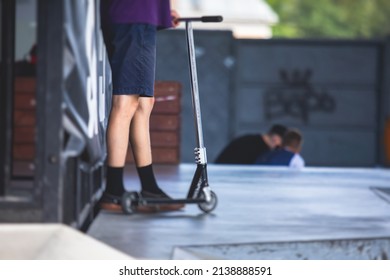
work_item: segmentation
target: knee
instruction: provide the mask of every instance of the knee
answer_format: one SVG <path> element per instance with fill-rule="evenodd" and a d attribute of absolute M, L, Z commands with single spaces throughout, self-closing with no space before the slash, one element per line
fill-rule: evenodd
<path fill-rule="evenodd" d="M 155 99 L 154 98 L 146 97 L 144 98 L 140 98 L 139 101 L 140 99 L 137 109 L 137 113 L 148 115 L 150 115 L 151 112 L 154 106 Z"/>
<path fill-rule="evenodd" d="M 134 96 L 126 95 L 121 95 L 119 96 L 114 96 L 112 100 L 112 109 L 111 109 L 113 113 L 120 115 L 124 117 L 131 116 L 137 109 L 139 105 L 138 97 Z"/>

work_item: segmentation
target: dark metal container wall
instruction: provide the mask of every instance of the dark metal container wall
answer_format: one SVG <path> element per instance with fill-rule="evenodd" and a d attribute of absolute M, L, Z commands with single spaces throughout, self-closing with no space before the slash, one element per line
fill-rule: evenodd
<path fill-rule="evenodd" d="M 99 1 L 93 0 L 72 1 L 60 0 L 37 0 L 37 55 L 38 59 L 36 81 L 36 123 L 34 175 L 30 188 L 23 188 L 23 199 L 14 192 L 19 186 L 13 182 L 11 174 L 8 184 L 3 178 L 8 178 L 1 173 L 3 195 L 0 201 L 0 221 L 21 222 L 57 222 L 69 224 L 80 229 L 93 219 L 95 205 L 101 193 L 105 176 L 104 164 L 106 156 L 105 133 L 110 102 L 111 79 L 104 46 L 100 30 Z M 2 151 L 0 161 L 11 161 L 10 155 Z M 13 76 L 2 76 L 2 87 L 4 81 L 12 84 Z M 1 141 L 9 145 L 11 140 L 1 135 Z M 7 90 L 7 98 L 12 99 L 13 90 Z M 2 125 L 12 129 L 11 124 L 3 120 Z M 7 44 L 2 40 L 2 47 Z M 15 185 L 12 192 L 10 185 Z"/>

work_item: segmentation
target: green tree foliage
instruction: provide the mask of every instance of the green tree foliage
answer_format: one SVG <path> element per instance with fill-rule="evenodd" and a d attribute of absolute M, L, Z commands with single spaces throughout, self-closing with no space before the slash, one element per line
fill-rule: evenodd
<path fill-rule="evenodd" d="M 279 16 L 279 23 L 273 27 L 273 31 L 274 37 L 323 37 L 346 38 L 368 38 L 390 36 L 390 0 L 266 0 Z"/>

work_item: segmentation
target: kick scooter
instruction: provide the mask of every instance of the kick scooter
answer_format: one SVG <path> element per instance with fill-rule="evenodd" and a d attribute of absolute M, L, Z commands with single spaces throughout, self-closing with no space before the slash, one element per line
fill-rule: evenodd
<path fill-rule="evenodd" d="M 145 198 L 138 192 L 125 192 L 122 198 L 122 209 L 124 213 L 131 214 L 135 212 L 138 206 L 155 206 L 163 204 L 197 204 L 198 206 L 203 212 L 208 213 L 214 210 L 217 205 L 217 196 L 211 189 L 208 183 L 207 168 L 207 160 L 206 149 L 204 145 L 203 134 L 201 119 L 201 111 L 200 106 L 198 85 L 196 63 L 194 39 L 193 33 L 192 22 L 220 22 L 224 19 L 220 16 L 203 16 L 205 17 L 193 18 L 181 18 L 177 21 L 185 22 L 186 28 L 186 35 L 188 54 L 192 102 L 195 125 L 196 133 L 196 137 L 195 160 L 197 167 L 194 175 L 186 198 L 182 199 Z"/>

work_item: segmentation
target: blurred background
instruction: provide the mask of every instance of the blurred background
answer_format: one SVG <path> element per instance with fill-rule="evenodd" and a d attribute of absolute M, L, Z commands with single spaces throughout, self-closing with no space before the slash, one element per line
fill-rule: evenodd
<path fill-rule="evenodd" d="M 390 157 L 390 2 L 385 0 L 289 0 L 172 0 L 173 7 L 183 16 L 222 15 L 225 21 L 217 24 L 195 24 L 195 40 L 204 134 L 209 162 L 213 162 L 222 149 L 234 138 L 247 133 L 264 133 L 275 123 L 300 129 L 305 137 L 302 153 L 307 166 L 334 167 L 388 167 Z M 110 102 L 110 72 L 99 28 L 99 1 L 91 0 L 70 1 L 58 0 L 0 0 L 1 87 L 0 114 L 0 162 L 1 168 L 0 202 L 11 207 L 17 202 L 26 206 L 20 215 L 29 220 L 61 220 L 72 224 L 78 216 L 77 228 L 81 226 L 88 215 L 77 216 L 79 212 L 90 213 L 84 207 L 92 208 L 98 197 L 104 180 L 105 142 L 105 131 Z M 158 37 L 157 84 L 157 104 L 176 99 L 174 112 L 161 109 L 157 113 L 168 119 L 166 132 L 157 121 L 152 127 L 157 130 L 152 133 L 156 163 L 167 164 L 192 163 L 195 142 L 184 26 L 177 29 L 160 31 Z M 53 197 L 72 205 L 70 212 L 63 214 Z M 30 211 L 37 208 L 45 204 L 45 211 Z M 54 185 L 61 189 L 54 191 L 49 187 Z M 40 199 L 48 199 L 48 204 L 42 203 Z M 92 186 L 87 190 L 80 186 Z M 68 192 L 66 185 L 73 186 Z M 77 202 L 72 196 L 77 193 Z"/>
<path fill-rule="evenodd" d="M 384 140 L 390 103 L 389 98 L 389 3 L 383 0 L 367 1 L 322 1 L 296 0 L 291 1 L 235 0 L 175 0 L 174 7 L 184 16 L 191 15 L 220 14 L 224 16 L 224 22 L 220 24 L 195 24 L 199 31 L 196 35 L 200 88 L 204 115 L 206 144 L 211 162 L 230 139 L 248 133 L 265 132 L 275 122 L 300 129 L 304 135 L 303 155 L 308 166 L 370 167 L 387 164 L 386 152 L 389 144 Z M 184 92 L 188 92 L 184 39 L 179 30 L 160 33 L 158 78 L 164 80 L 179 80 L 184 86 Z M 191 161 L 191 155 L 187 152 L 193 141 L 192 129 L 189 125 L 191 116 L 187 115 L 191 103 L 184 94 L 181 161 Z"/>
<path fill-rule="evenodd" d="M 173 6 L 182 13 L 195 15 L 212 14 L 223 14 L 225 19 L 223 24 L 204 25 L 198 24 L 199 28 L 222 29 L 233 30 L 235 38 L 340 38 L 344 39 L 369 38 L 381 38 L 389 35 L 389 22 L 390 4 L 384 0 L 365 1 L 361 0 L 321 0 L 317 1 L 299 0 L 284 1 L 280 0 L 245 0 L 241 1 L 229 0 L 217 0 L 213 1 L 199 0 L 173 0 Z"/>

